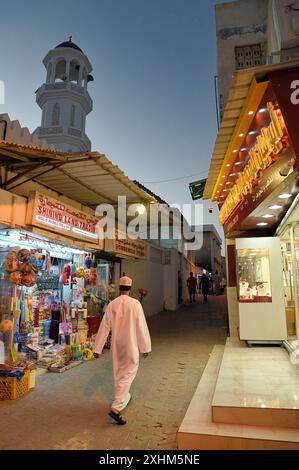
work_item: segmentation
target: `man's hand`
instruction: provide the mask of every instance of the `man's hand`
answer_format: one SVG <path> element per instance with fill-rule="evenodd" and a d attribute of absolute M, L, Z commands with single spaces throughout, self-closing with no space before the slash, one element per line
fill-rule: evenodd
<path fill-rule="evenodd" d="M 149 354 L 150 353 L 143 353 L 143 358 L 147 358 Z"/>
<path fill-rule="evenodd" d="M 94 352 L 93 355 L 95 359 L 98 359 L 100 356 L 100 354 Z"/>

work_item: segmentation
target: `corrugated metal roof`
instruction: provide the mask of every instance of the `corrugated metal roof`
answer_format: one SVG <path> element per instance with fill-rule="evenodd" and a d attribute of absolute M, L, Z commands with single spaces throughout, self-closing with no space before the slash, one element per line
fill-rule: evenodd
<path fill-rule="evenodd" d="M 55 152 L 51 149 L 45 150 L 4 141 L 0 141 L 0 165 L 5 165 L 12 172 L 23 176 L 17 181 L 13 181 L 4 188 L 9 190 L 24 181 L 31 179 L 61 194 L 93 208 L 104 202 L 116 204 L 119 196 L 126 196 L 128 203 L 141 202 L 145 203 L 156 202 L 156 198 L 129 179 L 120 168 L 112 163 L 105 155 L 98 152 L 89 152 L 72 154 Z"/>
<path fill-rule="evenodd" d="M 254 80 L 258 83 L 266 80 L 268 74 L 274 71 L 291 68 L 295 67 L 299 65 L 299 60 L 297 59 L 288 62 L 279 64 L 262 66 L 236 71 L 233 78 L 228 99 L 220 128 L 218 132 L 213 152 L 203 199 L 211 199 L 219 176 L 222 170 L 225 158 L 230 146 L 230 144 L 236 133 L 242 112 L 247 100 L 251 86 Z"/>

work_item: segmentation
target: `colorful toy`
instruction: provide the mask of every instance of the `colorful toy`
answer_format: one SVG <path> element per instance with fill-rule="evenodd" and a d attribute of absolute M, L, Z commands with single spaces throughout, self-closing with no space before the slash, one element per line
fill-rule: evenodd
<path fill-rule="evenodd" d="M 70 271 L 70 267 L 69 265 L 65 265 L 64 268 L 64 270 L 61 276 L 60 281 L 63 285 L 69 285 Z"/>
<path fill-rule="evenodd" d="M 13 271 L 9 277 L 9 282 L 12 284 L 17 285 L 21 285 L 22 277 L 20 272 L 19 271 L 15 271 L 14 273 Z"/>
<path fill-rule="evenodd" d="M 29 250 L 27 249 L 22 249 L 18 251 L 17 256 L 19 261 L 22 262 L 26 262 L 30 260 L 31 254 Z"/>
<path fill-rule="evenodd" d="M 76 277 L 79 278 L 84 278 L 85 274 L 84 268 L 83 267 L 79 267 L 76 272 Z"/>
<path fill-rule="evenodd" d="M 86 255 L 85 259 L 84 264 L 86 268 L 86 269 L 90 269 L 90 268 L 92 264 L 92 260 L 90 255 Z"/>
<path fill-rule="evenodd" d="M 25 273 L 21 278 L 21 284 L 27 287 L 31 287 L 36 284 L 36 278 L 35 274 L 31 273 Z"/>
<path fill-rule="evenodd" d="M 7 272 L 12 272 L 17 271 L 19 267 L 19 263 L 17 257 L 17 255 L 15 251 L 9 251 L 7 255 L 7 257 L 4 263 L 4 266 Z"/>

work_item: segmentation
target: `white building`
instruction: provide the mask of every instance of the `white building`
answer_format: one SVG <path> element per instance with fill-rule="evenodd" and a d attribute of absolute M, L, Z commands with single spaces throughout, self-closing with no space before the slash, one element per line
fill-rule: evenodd
<path fill-rule="evenodd" d="M 49 145 L 54 145 L 57 150 L 68 152 L 72 152 L 87 151 L 91 150 L 91 143 L 85 132 L 86 117 L 91 111 L 93 107 L 92 100 L 87 89 L 88 83 L 94 79 L 90 74 L 92 70 L 92 66 L 88 58 L 78 46 L 73 43 L 70 36 L 69 40 L 60 44 L 53 49 L 49 51 L 43 61 L 46 69 L 46 78 L 45 83 L 36 91 L 36 102 L 42 110 L 41 126 L 36 129 L 35 134 L 42 139 L 46 139 Z"/>

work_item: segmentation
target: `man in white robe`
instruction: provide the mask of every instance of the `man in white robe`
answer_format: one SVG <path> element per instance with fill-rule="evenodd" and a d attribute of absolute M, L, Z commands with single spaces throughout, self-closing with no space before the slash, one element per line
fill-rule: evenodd
<path fill-rule="evenodd" d="M 130 291 L 132 284 L 132 280 L 125 276 L 120 279 L 120 296 L 107 305 L 106 311 L 97 334 L 93 350 L 95 358 L 98 358 L 102 352 L 110 331 L 112 332 L 111 347 L 115 392 L 115 398 L 112 404 L 109 414 L 118 424 L 127 424 L 120 413 L 128 404 L 131 399 L 130 388 L 133 381 L 136 376 L 139 364 L 139 353 L 143 354 L 146 358 L 151 351 L 151 340 L 145 317 L 141 303 L 137 300 L 129 296 Z"/>

